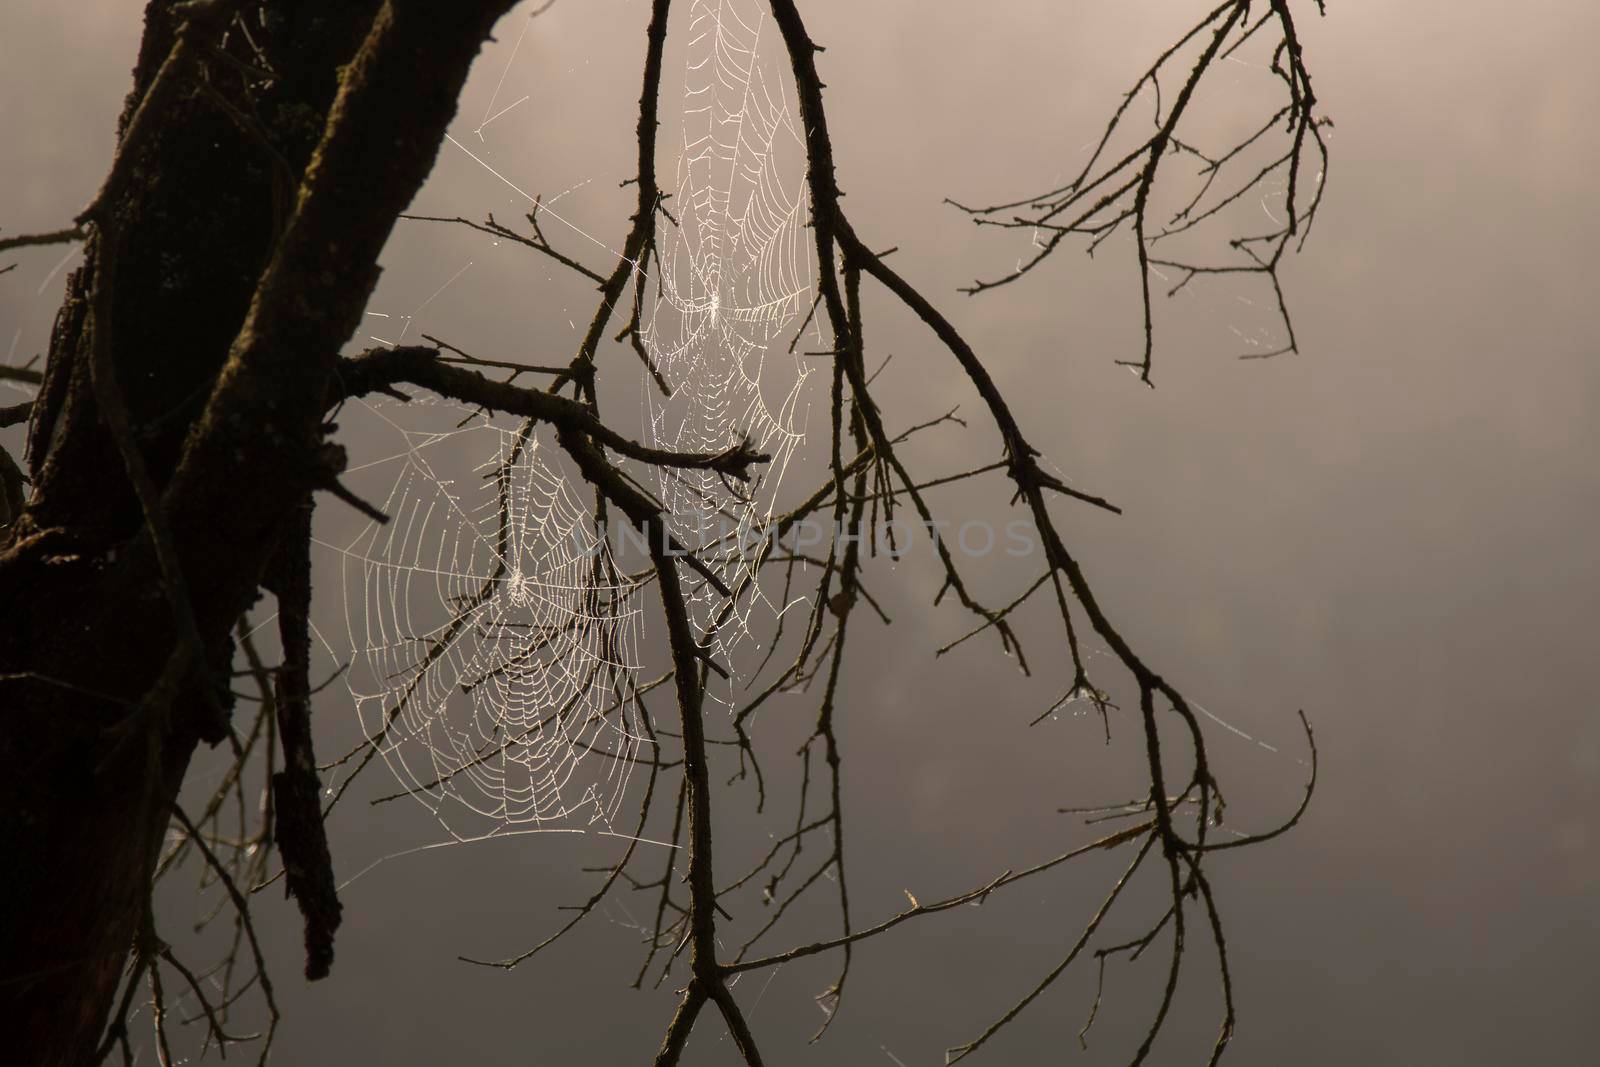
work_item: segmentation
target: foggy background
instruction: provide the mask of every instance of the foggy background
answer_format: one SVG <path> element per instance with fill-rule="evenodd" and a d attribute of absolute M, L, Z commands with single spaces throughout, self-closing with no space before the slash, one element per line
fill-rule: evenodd
<path fill-rule="evenodd" d="M 1600 733 L 1592 693 L 1600 596 L 1598 368 L 1591 324 L 1600 77 L 1588 55 L 1600 12 L 1572 3 L 1333 3 L 1325 21 L 1303 4 L 1299 24 L 1323 112 L 1333 118 L 1328 196 L 1308 247 L 1283 272 L 1302 354 L 1239 363 L 1240 337 L 1278 328 L 1259 284 L 1203 281 L 1158 307 L 1154 392 L 1112 361 L 1138 356 L 1137 280 L 1126 239 L 1090 259 L 1066 250 L 1019 284 L 973 299 L 953 289 L 1009 267 L 1027 236 L 976 230 L 941 200 L 1011 200 L 1072 171 L 1126 87 L 1200 12 L 1174 1 L 961 4 L 809 2 L 801 5 L 820 55 L 845 207 L 861 234 L 938 303 L 980 351 L 1030 437 L 1077 486 L 1123 506 L 1123 517 L 1061 505 L 1062 528 L 1123 635 L 1186 694 L 1274 752 L 1215 727 L 1211 744 L 1235 829 L 1265 829 L 1294 808 L 1305 772 L 1296 708 L 1316 728 L 1323 778 L 1305 822 L 1283 840 L 1217 857 L 1212 874 L 1227 923 L 1240 1021 L 1228 1063 L 1593 1063 L 1600 946 Z M 614 852 L 553 834 L 394 855 L 443 834 L 415 804 L 367 805 L 395 785 L 377 766 L 330 822 L 336 870 L 348 884 L 333 976 L 313 987 L 301 980 L 299 914 L 273 890 L 256 898 L 286 1016 L 275 1051 L 284 1063 L 646 1063 L 676 1002 L 673 978 L 655 992 L 629 990 L 652 897 L 629 893 L 545 955 L 503 974 L 455 958 L 515 954 L 551 933 L 595 883 L 576 868 Z M 1038 678 L 1024 679 L 983 640 L 936 660 L 931 651 L 968 627 L 958 612 L 928 607 L 938 579 L 918 560 L 866 574 L 895 625 L 857 613 L 839 708 L 853 917 L 862 926 L 901 911 L 906 887 L 926 903 L 1088 840 L 1096 833 L 1056 808 L 1122 800 L 1141 792 L 1136 717 L 1116 716 L 1108 748 L 1097 717 L 1067 715 L 1027 728 L 1069 680 L 1044 622 L 1027 644 Z M 1120 853 L 1024 882 L 980 907 L 920 919 L 858 949 L 839 1018 L 820 1044 L 806 1046 L 835 963 L 824 957 L 745 977 L 736 989 L 770 1064 L 937 1064 L 1035 984 L 1065 953 L 1125 856 Z M 512 51 L 527 11 L 508 16 L 470 81 L 454 135 L 523 189 L 563 197 L 563 213 L 613 248 L 625 233 L 646 6 L 641 0 L 558 0 Z M 11 2 L 0 16 L 0 233 L 59 229 L 98 187 L 137 43 L 140 4 Z M 371 307 L 483 356 L 565 363 L 594 308 L 591 294 L 532 253 L 452 227 L 400 223 Z M 1147 1020 L 1166 957 L 1155 950 L 1135 967 L 1113 962 L 1088 1053 L 1075 1040 L 1093 995 L 1093 962 L 1081 961 L 972 1063 L 1121 1062 Z M 978 405 L 948 354 L 868 289 L 868 361 L 895 354 L 881 382 L 891 427 Z M 47 247 L 0 258 L 0 354 L 14 365 L 43 350 L 72 252 Z M 815 698 L 793 697 L 772 715 L 767 814 L 754 817 L 747 789 L 719 795 L 718 834 L 756 845 L 793 820 L 791 752 L 815 716 Z M 518 220 L 527 203 L 448 143 L 413 211 Z M 1215 1027 L 1214 966 L 1201 950 L 1187 960 L 1178 1015 L 1153 1062 L 1201 1061 Z M 996 449 L 975 418 L 972 432 L 938 431 L 915 454 L 929 477 L 991 460 Z M 349 697 L 337 683 L 318 702 L 319 755 L 332 756 L 360 737 Z M 943 515 L 1005 514 L 1009 482 L 970 482 L 935 499 Z M 1213 74 L 1214 107 L 1259 110 L 1260 71 Z M 663 185 L 670 188 L 681 67 L 670 48 L 663 85 Z M 773 950 L 832 934 L 836 919 L 820 903 L 764 942 Z M 704 1016 L 685 1063 L 735 1063 L 718 1018 Z M 337 576 L 322 559 L 318 627 L 343 632 Z M 348 539 L 361 520 L 324 498 L 318 536 Z M 608 345 L 601 373 L 636 391 L 635 357 Z M 178 881 L 167 887 L 165 932 L 177 940 L 191 908 Z M 603 248 L 546 224 L 558 247 L 608 269 Z M 1004 603 L 1024 573 L 994 565 L 987 600 Z M 475 138 L 487 102 L 529 97 Z M 1105 939 L 1143 932 L 1134 906 Z M 223 755 L 201 752 L 193 773 L 202 777 Z"/>

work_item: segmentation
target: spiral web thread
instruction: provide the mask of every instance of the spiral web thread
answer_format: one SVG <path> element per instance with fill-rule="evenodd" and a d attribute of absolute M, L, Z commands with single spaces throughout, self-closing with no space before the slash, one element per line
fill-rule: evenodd
<path fill-rule="evenodd" d="M 726 654 L 748 633 L 752 606 L 766 603 L 755 580 L 759 562 L 753 549 L 776 504 L 783 476 L 805 438 L 808 369 L 792 341 L 812 303 L 813 269 L 803 141 L 777 66 L 762 51 L 762 17 L 741 0 L 694 0 L 689 9 L 682 142 L 671 206 L 677 226 L 663 233 L 654 301 L 648 308 L 642 340 L 672 393 L 667 397 L 646 380 L 646 434 L 659 447 L 694 452 L 722 450 L 746 435 L 772 459 L 750 484 L 733 483 L 711 471 L 657 470 L 657 484 L 677 538 L 741 595 L 730 604 L 707 584 L 689 590 L 691 616 L 717 653 Z"/>
<path fill-rule="evenodd" d="M 367 405 L 402 444 L 398 452 L 365 466 L 396 471 L 382 509 L 392 521 L 367 525 L 348 546 L 329 545 L 340 557 L 352 660 L 348 680 L 365 734 L 407 791 L 435 814 L 453 838 L 467 840 L 511 832 L 586 828 L 611 833 L 639 749 L 647 740 L 635 689 L 642 615 L 640 584 L 619 573 L 582 493 L 566 476 L 557 448 L 544 446 L 531 425 L 509 426 L 450 403 L 417 397 L 401 409 Z"/>

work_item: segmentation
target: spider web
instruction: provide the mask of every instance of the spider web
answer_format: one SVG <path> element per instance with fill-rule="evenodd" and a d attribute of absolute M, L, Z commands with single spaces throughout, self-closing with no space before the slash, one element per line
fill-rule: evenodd
<path fill-rule="evenodd" d="M 565 473 L 557 448 L 544 444 L 532 424 L 508 425 L 459 406 L 418 396 L 406 405 L 367 405 L 398 445 L 394 453 L 351 470 L 393 471 L 383 509 L 391 521 L 370 523 L 345 546 L 319 542 L 339 553 L 352 663 L 347 677 L 365 735 L 404 787 L 461 841 L 510 832 L 591 826 L 611 832 L 639 747 L 648 742 L 635 690 L 641 625 L 640 584 L 619 572 L 586 500 Z"/>
<path fill-rule="evenodd" d="M 343 579 L 351 667 L 346 675 L 364 733 L 399 781 L 458 840 L 537 830 L 593 828 L 611 834 L 640 746 L 651 743 L 636 690 L 644 612 L 640 581 L 622 574 L 581 487 L 567 476 L 558 446 L 542 442 L 539 430 L 419 394 L 408 403 L 364 404 L 394 443 L 387 456 L 348 470 L 359 476 L 388 475 L 379 507 L 392 521 L 368 524 L 345 545 L 318 542 L 337 553 Z M 645 436 L 658 447 L 690 452 L 718 451 L 747 437 L 772 458 L 753 481 L 739 486 L 710 471 L 652 469 L 675 537 L 744 595 L 730 603 L 707 584 L 688 590 L 691 616 L 721 654 L 747 635 L 753 604 L 768 604 L 755 580 L 759 562 L 752 550 L 773 513 L 783 477 L 804 441 L 809 372 L 796 338 L 814 294 L 804 147 L 780 72 L 762 53 L 761 18 L 744 0 L 693 0 L 686 29 L 686 70 L 673 225 L 661 232 L 655 293 L 643 311 L 642 341 L 671 395 L 646 380 Z"/>
<path fill-rule="evenodd" d="M 749 631 L 751 604 L 766 603 L 755 580 L 759 561 L 751 550 L 774 510 L 782 479 L 805 436 L 809 368 L 791 340 L 812 303 L 813 271 L 803 141 L 777 66 L 763 52 L 762 17 L 742 0 L 694 0 L 689 9 L 681 149 L 671 205 L 677 225 L 664 233 L 659 253 L 659 282 L 641 331 L 646 350 L 672 392 L 666 397 L 646 379 L 646 434 L 660 447 L 693 452 L 723 450 L 745 435 L 772 458 L 755 480 L 739 486 L 712 472 L 657 469 L 657 483 L 676 538 L 715 570 L 729 587 L 753 593 L 729 604 L 707 584 L 689 591 L 691 619 L 711 636 L 713 652 L 728 653 Z"/>

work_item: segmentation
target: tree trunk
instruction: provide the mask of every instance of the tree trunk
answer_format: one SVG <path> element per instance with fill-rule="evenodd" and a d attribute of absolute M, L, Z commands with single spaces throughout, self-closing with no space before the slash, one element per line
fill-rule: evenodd
<path fill-rule="evenodd" d="M 329 373 L 377 278 L 376 260 L 391 227 L 430 169 L 473 56 L 509 0 L 458 3 L 280 0 L 244 5 L 248 36 L 221 20 L 202 25 L 170 0 L 152 0 L 113 172 L 90 214 L 91 236 L 58 317 L 28 439 L 33 495 L 22 516 L 0 535 L 0 879 L 0 1032 L 25 1063 L 75 1066 L 93 1061 L 134 939 L 144 924 L 150 880 L 179 786 L 196 745 L 225 738 L 232 623 L 251 602 L 283 530 L 296 530 L 310 492 L 336 474 L 339 454 L 321 440 Z M 122 438 L 94 359 L 105 352 L 132 431 Z M 143 507 L 126 454 L 133 449 L 150 485 Z M 138 107 L 159 92 L 158 109 Z"/>

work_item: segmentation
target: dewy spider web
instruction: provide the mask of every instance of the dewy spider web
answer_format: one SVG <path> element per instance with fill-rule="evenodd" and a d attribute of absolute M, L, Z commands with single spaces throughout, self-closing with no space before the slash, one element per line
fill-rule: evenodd
<path fill-rule="evenodd" d="M 645 731 L 635 691 L 643 610 L 638 583 L 620 574 L 583 494 L 566 478 L 559 454 L 528 427 L 509 426 L 446 402 L 416 397 L 407 405 L 367 404 L 400 447 L 363 468 L 395 467 L 382 508 L 392 522 L 367 525 L 340 553 L 352 663 L 347 677 L 364 731 L 401 783 L 458 839 L 599 823 L 610 832 Z M 717 451 L 747 436 L 773 458 L 751 484 L 736 485 L 711 472 L 656 468 L 655 476 L 676 537 L 741 594 L 731 606 L 708 585 L 688 590 L 694 620 L 724 654 L 746 634 L 752 604 L 763 603 L 752 548 L 774 509 L 783 475 L 804 439 L 808 371 L 795 336 L 813 300 L 813 275 L 802 141 L 776 66 L 763 61 L 760 14 L 737 10 L 747 0 L 694 0 L 689 9 L 682 143 L 671 228 L 663 227 L 654 298 L 644 310 L 643 342 L 671 395 L 647 381 L 646 434 L 659 447 L 689 452 Z"/>
<path fill-rule="evenodd" d="M 672 393 L 666 397 L 647 379 L 647 433 L 657 446 L 692 452 L 714 451 L 735 444 L 744 433 L 772 459 L 749 485 L 732 484 L 711 471 L 657 470 L 658 485 L 677 538 L 718 572 L 730 587 L 747 592 L 730 607 L 708 584 L 689 590 L 691 616 L 702 631 L 714 626 L 712 651 L 726 654 L 748 630 L 750 605 L 761 601 L 752 546 L 774 509 L 783 475 L 805 437 L 808 371 L 792 340 L 812 303 L 813 268 L 804 180 L 805 148 L 776 64 L 766 62 L 761 17 L 741 0 L 694 0 L 689 9 L 682 143 L 675 194 L 667 204 L 678 225 L 663 231 L 654 301 L 646 310 L 643 344 Z"/>
<path fill-rule="evenodd" d="M 532 425 L 508 425 L 455 405 L 419 397 L 404 405 L 369 405 L 382 424 L 398 436 L 398 451 L 365 467 L 395 469 L 384 510 L 391 522 L 370 524 L 346 546 L 327 545 L 340 553 L 352 660 L 348 679 L 366 735 L 407 791 L 432 810 L 453 837 L 468 839 L 510 832 L 586 826 L 610 832 L 645 731 L 635 689 L 642 607 L 640 584 L 619 573 L 582 494 L 566 477 L 557 449 L 543 445 Z"/>

